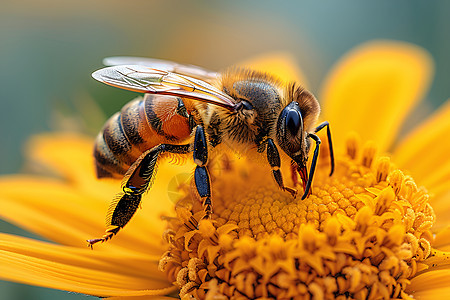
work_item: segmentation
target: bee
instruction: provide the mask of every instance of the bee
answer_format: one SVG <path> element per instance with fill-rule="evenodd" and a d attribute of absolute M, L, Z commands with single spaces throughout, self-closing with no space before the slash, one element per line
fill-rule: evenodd
<path fill-rule="evenodd" d="M 321 142 L 316 133 L 326 126 L 331 165 L 330 177 L 334 170 L 334 158 L 329 122 L 324 122 L 315 127 L 320 111 L 318 101 L 310 92 L 295 82 L 287 84 L 270 74 L 241 68 L 231 68 L 219 74 L 193 65 L 185 65 L 163 60 L 129 57 L 113 57 L 105 60 L 106 67 L 96 71 L 92 75 L 96 80 L 122 89 L 144 93 L 143 99 L 131 101 L 108 120 L 96 140 L 94 154 L 98 177 L 123 177 L 122 190 L 112 202 L 107 214 L 107 228 L 102 238 L 88 240 L 89 245 L 108 240 L 127 224 L 139 207 L 143 193 L 149 190 L 156 173 L 155 169 L 158 159 L 165 154 L 184 155 L 191 154 L 196 165 L 193 177 L 195 186 L 204 208 L 204 218 L 211 218 L 212 212 L 211 183 L 208 167 L 211 152 L 222 147 L 248 155 L 256 155 L 269 165 L 276 185 L 296 198 L 297 172 L 300 176 L 303 187 L 303 200 L 311 193 L 311 187 Z M 294 187 L 289 187 L 284 184 L 281 168 L 282 156 L 290 159 Z M 307 164 L 311 143 L 316 143 L 308 176 Z"/>

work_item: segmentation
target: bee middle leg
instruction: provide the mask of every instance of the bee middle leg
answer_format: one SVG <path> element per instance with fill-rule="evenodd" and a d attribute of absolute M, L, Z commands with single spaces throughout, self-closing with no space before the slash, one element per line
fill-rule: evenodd
<path fill-rule="evenodd" d="M 295 198 L 297 194 L 297 190 L 289 187 L 284 186 L 283 179 L 280 168 L 281 166 L 281 162 L 279 153 L 272 139 L 269 138 L 267 141 L 267 158 L 270 165 L 272 169 L 272 173 L 276 182 L 281 189 L 290 193 Z"/>
<path fill-rule="evenodd" d="M 212 214 L 211 188 L 211 184 L 209 172 L 206 166 L 208 159 L 208 145 L 204 129 L 201 125 L 198 125 L 195 130 L 195 134 L 193 148 L 193 154 L 194 162 L 197 164 L 194 175 L 194 179 L 197 191 L 201 199 L 205 214 L 203 219 L 210 219 Z"/>
<path fill-rule="evenodd" d="M 139 207 L 143 193 L 150 188 L 154 176 L 157 160 L 160 154 L 164 152 L 183 154 L 188 153 L 190 148 L 190 144 L 181 145 L 161 144 L 145 152 L 134 162 L 125 175 L 122 186 L 123 192 L 118 194 L 111 203 L 107 213 L 106 223 L 107 228 L 103 237 L 95 239 L 87 240 L 90 246 L 98 242 L 104 242 L 111 238 L 122 228 L 128 223 Z"/>

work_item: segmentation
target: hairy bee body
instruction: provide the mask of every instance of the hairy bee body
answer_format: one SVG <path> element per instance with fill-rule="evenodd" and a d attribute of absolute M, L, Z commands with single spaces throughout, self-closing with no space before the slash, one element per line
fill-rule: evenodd
<path fill-rule="evenodd" d="M 143 98 L 133 100 L 123 107 L 121 111 L 115 114 L 107 121 L 102 130 L 97 137 L 94 148 L 94 156 L 96 164 L 97 177 L 116 177 L 121 178 L 142 153 L 160 144 L 169 143 L 180 143 L 186 140 L 190 136 L 191 130 L 187 113 L 183 101 L 178 97 L 147 95 Z"/>
<path fill-rule="evenodd" d="M 97 177 L 122 177 L 142 153 L 160 144 L 180 144 L 189 138 L 193 126 L 189 119 L 189 115 L 195 116 L 195 123 L 203 125 L 209 138 L 209 142 L 213 148 L 223 143 L 231 150 L 246 155 L 253 155 L 264 151 L 267 138 L 276 139 L 276 124 L 279 113 L 293 98 L 303 96 L 300 102 L 306 124 L 315 124 L 319 109 L 317 102 L 311 94 L 302 88 L 294 85 L 286 85 L 268 74 L 241 69 L 226 71 L 216 84 L 217 88 L 234 98 L 242 100 L 251 99 L 252 110 L 246 110 L 230 111 L 211 104 L 196 104 L 190 99 L 168 96 L 157 96 L 148 94 L 142 99 L 138 99 L 130 102 L 108 120 L 97 138 L 94 150 L 94 156 L 96 161 Z"/>
<path fill-rule="evenodd" d="M 107 228 L 102 238 L 88 240 L 90 245 L 108 240 L 127 224 L 138 208 L 144 192 L 151 188 L 158 159 L 164 155 L 182 155 L 191 154 L 196 165 L 193 180 L 198 196 L 204 208 L 205 218 L 212 218 L 212 193 L 210 176 L 208 171 L 210 158 L 225 148 L 265 163 L 279 188 L 296 198 L 299 174 L 303 187 L 303 200 L 311 193 L 311 186 L 318 157 L 321 140 L 315 133 L 326 127 L 331 164 L 330 177 L 334 169 L 334 159 L 329 124 L 325 121 L 315 127 L 321 109 L 316 99 L 309 91 L 294 83 L 286 83 L 267 73 L 234 68 L 222 73 L 209 72 L 199 67 L 152 59 L 120 58 L 110 59 L 117 64 L 94 72 L 93 77 L 102 82 L 121 88 L 146 93 L 144 98 L 130 102 L 121 111 L 110 118 L 97 138 L 94 153 L 98 177 L 123 177 L 122 190 L 112 202 L 107 215 Z M 290 167 L 292 183 L 287 185 L 282 173 L 282 165 Z M 312 141 L 316 143 L 309 173 L 306 166 Z M 121 64 L 130 61 L 138 61 L 144 65 Z"/>

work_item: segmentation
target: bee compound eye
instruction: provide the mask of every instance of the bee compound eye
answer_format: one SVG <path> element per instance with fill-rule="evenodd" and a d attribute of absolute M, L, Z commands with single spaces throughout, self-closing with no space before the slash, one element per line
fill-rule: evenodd
<path fill-rule="evenodd" d="M 287 113 L 285 121 L 287 123 L 285 124 L 288 131 L 294 136 L 296 136 L 298 133 L 302 125 L 302 119 L 298 111 L 294 110 L 291 110 Z"/>

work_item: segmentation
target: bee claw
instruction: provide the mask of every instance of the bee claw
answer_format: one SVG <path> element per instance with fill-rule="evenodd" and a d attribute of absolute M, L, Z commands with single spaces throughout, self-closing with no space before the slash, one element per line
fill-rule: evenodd
<path fill-rule="evenodd" d="M 200 219 L 203 220 L 211 220 L 211 213 L 207 213 L 206 211 L 205 215 Z"/>
<path fill-rule="evenodd" d="M 90 239 L 86 240 L 88 243 L 88 245 L 87 246 L 91 248 L 92 249 L 93 249 L 93 245 L 99 242 L 103 242 L 106 240 L 103 238 L 98 238 L 94 239 Z"/>
<path fill-rule="evenodd" d="M 199 225 L 201 221 L 206 220 L 212 220 L 212 211 L 210 207 L 211 206 L 209 206 L 208 205 L 209 209 L 205 207 L 205 209 L 204 213 L 205 213 L 198 222 L 196 222 L 197 224 L 196 229 L 199 229 Z"/>
<path fill-rule="evenodd" d="M 287 187 L 284 187 L 283 190 L 290 193 L 294 199 L 296 198 L 298 191 L 296 189 Z"/>
<path fill-rule="evenodd" d="M 93 249 L 93 245 L 100 242 L 102 243 L 107 241 L 110 239 L 119 231 L 120 227 L 116 227 L 116 228 L 106 232 L 104 236 L 101 238 L 90 239 L 86 240 L 88 243 L 88 248 L 89 246 L 92 250 Z"/>

